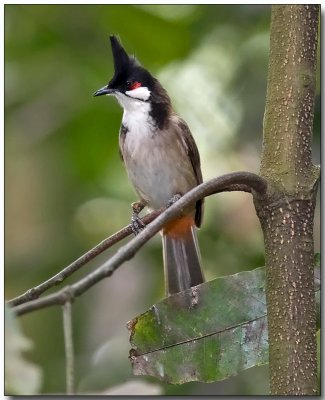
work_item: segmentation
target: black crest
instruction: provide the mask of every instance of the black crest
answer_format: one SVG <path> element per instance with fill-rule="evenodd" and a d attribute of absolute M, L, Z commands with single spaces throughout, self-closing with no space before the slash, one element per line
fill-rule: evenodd
<path fill-rule="evenodd" d="M 140 82 L 142 86 L 147 87 L 151 92 L 150 101 L 152 105 L 151 115 L 161 129 L 167 121 L 167 117 L 170 112 L 170 100 L 165 90 L 158 81 L 158 80 L 151 75 L 149 71 L 142 67 L 134 57 L 128 55 L 118 39 L 115 35 L 111 35 L 110 40 L 114 63 L 114 75 L 108 85 L 107 89 L 117 89 L 122 93 L 128 89 L 127 82 L 134 82 L 132 81 Z"/>
<path fill-rule="evenodd" d="M 149 72 L 141 66 L 134 56 L 129 56 L 119 41 L 116 36 L 112 35 L 110 38 L 111 45 L 114 62 L 114 68 L 115 72 L 113 77 L 109 83 L 109 87 L 112 88 L 119 86 L 123 84 L 128 80 L 132 80 L 141 82 L 143 86 L 146 86 L 151 89 L 154 87 L 156 80 Z"/>
<path fill-rule="evenodd" d="M 112 35 L 111 34 L 110 39 L 114 64 L 114 75 L 109 84 L 110 88 L 111 87 L 124 82 L 128 79 L 133 72 L 138 66 L 138 64 L 133 56 L 129 56 L 124 49 L 119 41 L 116 36 Z"/>
<path fill-rule="evenodd" d="M 110 38 L 111 45 L 114 63 L 114 67 L 115 73 L 112 81 L 115 77 L 127 74 L 131 68 L 135 66 L 136 62 L 134 57 L 129 57 L 125 50 L 115 35 L 111 35 Z"/>

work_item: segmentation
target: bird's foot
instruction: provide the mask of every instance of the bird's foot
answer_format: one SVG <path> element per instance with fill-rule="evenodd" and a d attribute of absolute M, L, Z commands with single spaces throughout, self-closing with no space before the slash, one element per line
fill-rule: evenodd
<path fill-rule="evenodd" d="M 169 199 L 168 203 L 167 204 L 167 208 L 168 208 L 174 204 L 176 202 L 182 197 L 182 195 L 178 193 L 178 194 L 173 195 L 173 197 Z"/>
<path fill-rule="evenodd" d="M 139 214 L 145 206 L 142 201 L 138 201 L 131 204 L 132 210 L 131 225 L 132 231 L 136 237 L 145 227 L 145 225 L 139 217 Z"/>
<path fill-rule="evenodd" d="M 145 227 L 145 225 L 141 220 L 136 213 L 133 213 L 131 219 L 131 224 L 132 232 L 133 232 L 135 236 L 139 234 Z"/>

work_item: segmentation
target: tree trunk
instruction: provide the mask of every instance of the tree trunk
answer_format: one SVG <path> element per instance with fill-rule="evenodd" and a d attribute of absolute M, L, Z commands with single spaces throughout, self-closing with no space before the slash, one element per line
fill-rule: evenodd
<path fill-rule="evenodd" d="M 313 246 L 313 225 L 315 202 L 319 173 L 319 169 L 312 164 L 311 151 L 315 87 L 318 21 L 319 9 L 317 5 L 277 5 L 272 7 L 269 68 L 264 127 L 263 148 L 260 173 L 268 182 L 268 194 L 262 198 L 255 196 L 254 201 L 264 234 L 266 256 L 266 288 L 268 319 L 270 382 L 271 395 L 314 395 L 317 389 L 316 336 L 316 323 L 313 264 L 314 251 Z"/>

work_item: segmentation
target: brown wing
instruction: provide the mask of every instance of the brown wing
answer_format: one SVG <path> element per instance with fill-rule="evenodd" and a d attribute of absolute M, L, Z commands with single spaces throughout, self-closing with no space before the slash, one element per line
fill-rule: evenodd
<path fill-rule="evenodd" d="M 187 153 L 191 162 L 198 186 L 203 181 L 201 169 L 200 156 L 194 139 L 186 122 L 182 119 L 177 116 L 177 123 L 180 130 L 180 134 L 184 144 L 185 144 L 186 150 Z M 204 205 L 204 199 L 197 201 L 196 205 L 195 222 L 198 227 L 200 227 L 202 222 L 203 217 Z"/>

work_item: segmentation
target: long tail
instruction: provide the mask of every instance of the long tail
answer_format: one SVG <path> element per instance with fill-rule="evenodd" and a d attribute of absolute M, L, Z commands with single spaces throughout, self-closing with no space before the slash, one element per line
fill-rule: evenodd
<path fill-rule="evenodd" d="M 170 223 L 163 229 L 163 250 L 165 277 L 166 296 L 170 295 L 174 293 L 180 292 L 204 282 L 204 278 L 201 268 L 200 253 L 197 240 L 194 220 L 192 216 L 187 216 Z"/>

